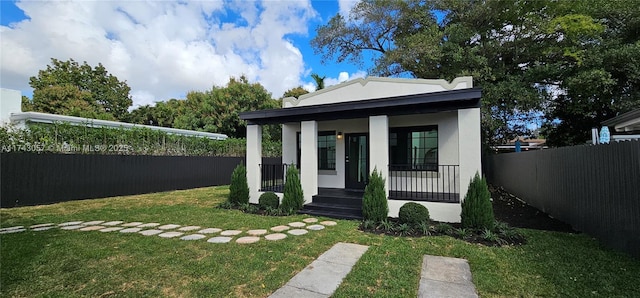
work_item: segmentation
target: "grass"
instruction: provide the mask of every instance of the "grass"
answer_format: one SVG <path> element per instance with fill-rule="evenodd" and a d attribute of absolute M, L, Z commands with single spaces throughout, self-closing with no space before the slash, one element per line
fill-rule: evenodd
<path fill-rule="evenodd" d="M 0 297 L 81 297 L 86 296 L 109 297 L 155 297 L 159 296 L 220 297 L 265 297 L 276 290 L 323 252 L 338 242 L 358 243 L 371 246 L 335 293 L 333 297 L 416 297 L 422 256 L 428 254 L 464 258 L 469 261 L 478 293 L 483 297 L 545 296 L 556 297 L 640 297 L 640 261 L 602 247 L 594 240 L 585 235 L 529 230 L 521 230 L 528 238 L 527 245 L 510 247 L 489 247 L 465 242 L 446 236 L 411 238 L 375 235 L 358 231 L 358 221 L 338 220 L 338 226 L 275 242 L 262 241 L 249 245 L 208 243 L 204 241 L 184 241 L 131 234 L 53 230 L 0 235 Z M 77 201 L 43 206 L 0 209 L 0 226 L 29 225 L 49 222 L 58 223 L 75 220 L 114 220 L 171 223 L 233 229 L 267 228 L 301 219 L 305 216 L 269 217 L 213 208 L 227 197 L 228 187 L 214 187 L 190 190 L 104 199 Z"/>

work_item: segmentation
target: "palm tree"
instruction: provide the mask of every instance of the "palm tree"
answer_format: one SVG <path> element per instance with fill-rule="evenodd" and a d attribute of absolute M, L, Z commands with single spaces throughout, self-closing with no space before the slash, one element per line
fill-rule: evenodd
<path fill-rule="evenodd" d="M 323 89 L 324 89 L 324 80 L 326 77 L 327 76 L 320 77 L 318 74 L 314 73 L 310 76 L 314 79 L 316 86 L 316 91 Z"/>

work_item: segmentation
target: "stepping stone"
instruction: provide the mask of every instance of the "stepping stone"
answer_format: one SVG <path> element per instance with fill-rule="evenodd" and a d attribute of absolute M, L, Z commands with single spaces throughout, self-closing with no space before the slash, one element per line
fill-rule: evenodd
<path fill-rule="evenodd" d="M 159 234 L 163 232 L 162 230 L 150 229 L 152 230 L 144 230 L 140 232 L 139 233 L 146 236 L 154 235 Z"/>
<path fill-rule="evenodd" d="M 275 234 L 270 234 L 265 236 L 265 238 L 266 240 L 275 241 L 281 240 L 286 238 L 287 236 L 286 234 L 280 233 L 273 233 Z"/>
<path fill-rule="evenodd" d="M 227 243 L 231 241 L 232 237 L 214 237 L 209 239 L 208 238 L 207 242 L 212 243 Z"/>
<path fill-rule="evenodd" d="M 289 226 L 298 228 L 300 227 L 304 227 L 306 224 L 302 222 L 293 222 L 288 224 Z"/>
<path fill-rule="evenodd" d="M 177 232 L 173 231 L 175 232 L 166 232 L 158 235 L 159 237 L 166 238 L 171 238 L 183 235 L 185 233 L 179 232 Z"/>
<path fill-rule="evenodd" d="M 119 231 L 122 233 L 133 233 L 138 232 L 142 230 L 141 228 L 126 228 Z"/>
<path fill-rule="evenodd" d="M 282 232 L 290 229 L 290 227 L 282 225 L 274 227 L 271 228 L 271 230 L 275 232 Z"/>
<path fill-rule="evenodd" d="M 325 226 L 334 226 L 338 224 L 334 221 L 323 221 L 319 223 Z"/>
<path fill-rule="evenodd" d="M 199 226 L 187 226 L 185 227 L 180 228 L 177 230 L 182 231 L 191 231 L 199 229 L 201 229 L 201 227 Z"/>
<path fill-rule="evenodd" d="M 307 229 L 316 231 L 321 230 L 325 228 L 325 226 L 321 225 L 311 225 L 306 227 Z"/>
<path fill-rule="evenodd" d="M 45 226 L 43 227 L 33 228 L 32 231 L 43 231 L 48 230 L 54 228 L 54 226 Z"/>
<path fill-rule="evenodd" d="M 258 242 L 260 239 L 260 237 L 250 236 L 247 236 L 236 239 L 238 240 L 235 241 L 240 244 L 248 244 Z"/>
<path fill-rule="evenodd" d="M 103 225 L 108 226 L 114 226 L 119 225 L 123 223 L 123 221 L 111 221 L 107 222 L 101 224 Z"/>
<path fill-rule="evenodd" d="M 121 230 L 124 228 L 120 227 L 108 227 L 110 228 L 101 229 L 100 232 L 109 232 Z"/>
<path fill-rule="evenodd" d="M 63 226 L 59 229 L 66 230 L 74 230 L 85 227 L 81 225 L 66 225 L 68 226 Z"/>
<path fill-rule="evenodd" d="M 106 221 L 88 221 L 90 222 L 86 222 L 82 223 L 82 225 L 89 226 L 99 225 L 105 222 Z"/>
<path fill-rule="evenodd" d="M 297 236 L 305 234 L 309 232 L 305 229 L 294 229 L 287 232 L 289 233 L 289 234 Z"/>
<path fill-rule="evenodd" d="M 243 232 L 239 230 L 225 230 L 220 233 L 221 236 L 234 236 L 239 234 Z"/>
<path fill-rule="evenodd" d="M 469 265 L 466 260 L 462 259 L 427 255 L 423 255 L 422 267 L 419 284 L 418 295 L 419 298 L 437 297 L 478 297 L 473 283 Z"/>
<path fill-rule="evenodd" d="M 197 232 L 199 233 L 206 234 L 217 233 L 222 231 L 222 229 L 216 228 L 205 228 L 207 229 L 203 229 L 199 231 Z"/>
<path fill-rule="evenodd" d="M 172 224 L 169 224 L 165 225 L 157 227 L 157 229 L 164 230 L 176 229 L 176 228 L 180 227 L 180 225 Z"/>
<path fill-rule="evenodd" d="M 303 222 L 308 223 L 313 223 L 318 222 L 318 219 L 314 218 L 307 218 L 303 219 Z"/>
<path fill-rule="evenodd" d="M 265 229 L 258 229 L 254 230 L 251 230 L 247 231 L 247 234 L 253 236 L 258 236 L 263 235 L 267 233 L 267 230 Z"/>
<path fill-rule="evenodd" d="M 58 226 L 72 226 L 79 225 L 84 222 L 80 221 L 70 221 L 72 222 L 67 222 L 59 224 Z"/>
<path fill-rule="evenodd" d="M 12 226 L 14 227 L 9 227 L 0 229 L 0 231 L 7 231 L 20 229 L 24 229 L 24 226 Z"/>
<path fill-rule="evenodd" d="M 197 240 L 205 238 L 207 236 L 200 234 L 193 234 L 185 236 L 184 236 L 179 239 L 183 240 Z"/>
<path fill-rule="evenodd" d="M 45 224 L 39 224 L 30 226 L 31 229 L 33 229 L 52 226 L 55 224 L 51 223 L 47 223 Z"/>
<path fill-rule="evenodd" d="M 126 227 L 134 227 L 139 226 L 143 224 L 142 222 L 132 222 L 124 224 L 121 226 Z"/>
<path fill-rule="evenodd" d="M 91 226 L 86 226 L 82 228 L 78 229 L 81 231 L 92 231 L 99 230 L 105 228 L 105 226 L 95 225 Z"/>
<path fill-rule="evenodd" d="M 138 225 L 137 227 L 141 228 L 154 227 L 161 225 L 158 223 L 145 223 L 147 224 Z"/>
<path fill-rule="evenodd" d="M 23 232 L 27 230 L 22 228 L 18 228 L 16 229 L 12 229 L 0 231 L 0 234 L 5 234 L 14 233 Z"/>

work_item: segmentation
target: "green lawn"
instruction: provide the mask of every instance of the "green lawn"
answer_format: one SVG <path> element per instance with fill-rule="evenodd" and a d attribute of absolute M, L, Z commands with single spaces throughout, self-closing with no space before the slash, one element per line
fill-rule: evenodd
<path fill-rule="evenodd" d="M 264 297 L 275 291 L 322 253 L 338 242 L 360 243 L 371 246 L 335 293 L 334 297 L 416 297 L 422 256 L 428 254 L 466 258 L 469 262 L 477 290 L 482 297 L 546 296 L 567 297 L 640 297 L 640 261 L 603 248 L 595 241 L 584 235 L 528 230 L 521 230 L 528 238 L 528 244 L 518 247 L 487 247 L 446 237 L 401 238 L 368 234 L 358 230 L 356 221 L 339 220 L 336 226 L 275 242 L 261 241 L 254 244 L 212 244 L 203 240 L 187 241 L 134 234 L 68 231 L 58 229 L 0 235 L 0 297 L 40 296 L 45 297 L 114 296 Z M 0 227 L 80 220 L 117 220 L 168 223 L 232 229 L 248 229 L 267 228 L 301 219 L 305 216 L 272 217 L 244 214 L 238 211 L 213 208 L 225 199 L 228 187 L 213 187 L 200 189 L 104 199 L 69 202 L 51 205 L 0 210 Z"/>

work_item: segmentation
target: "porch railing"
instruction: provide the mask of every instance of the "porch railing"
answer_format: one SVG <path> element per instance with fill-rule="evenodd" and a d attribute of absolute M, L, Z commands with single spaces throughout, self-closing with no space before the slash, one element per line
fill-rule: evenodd
<path fill-rule="evenodd" d="M 292 164 L 260 164 L 261 176 L 261 186 L 260 191 L 283 192 L 285 180 L 285 176 L 287 169 Z"/>
<path fill-rule="evenodd" d="M 430 165 L 418 166 L 411 164 L 396 164 L 389 166 L 389 176 L 390 182 L 389 199 L 402 200 L 445 202 L 455 203 L 460 202 L 460 180 L 459 165 Z"/>

